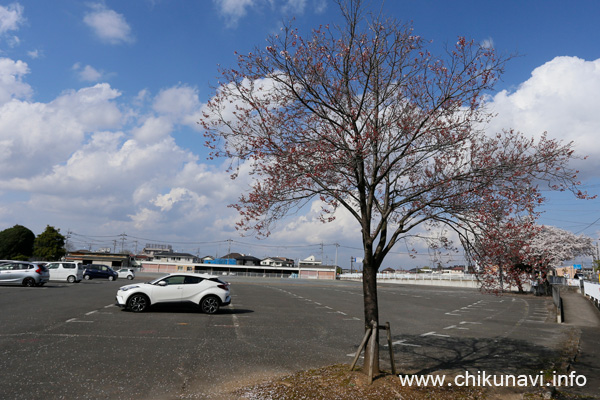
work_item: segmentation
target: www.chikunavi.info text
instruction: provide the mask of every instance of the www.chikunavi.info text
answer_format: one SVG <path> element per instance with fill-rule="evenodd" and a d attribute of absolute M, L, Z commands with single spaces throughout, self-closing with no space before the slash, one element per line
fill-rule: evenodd
<path fill-rule="evenodd" d="M 433 386 L 484 387 L 537 387 L 549 386 L 560 387 L 582 387 L 586 385 L 588 379 L 583 375 L 578 375 L 576 371 L 572 371 L 568 374 L 559 374 L 553 371 L 552 375 L 547 375 L 542 371 L 537 375 L 523 375 L 507 374 L 503 375 L 489 374 L 484 371 L 474 373 L 466 372 L 451 377 L 444 375 L 399 375 L 402 386 L 412 386 L 416 387 Z"/>

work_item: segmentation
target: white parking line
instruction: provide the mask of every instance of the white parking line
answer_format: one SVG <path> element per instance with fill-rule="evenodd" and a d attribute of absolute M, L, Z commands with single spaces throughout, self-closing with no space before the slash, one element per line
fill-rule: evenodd
<path fill-rule="evenodd" d="M 399 345 L 406 346 L 417 347 L 421 347 L 421 345 L 412 344 L 408 343 L 404 343 L 407 341 L 405 340 L 399 340 L 391 343 L 393 344 L 391 345 Z M 383 345 L 386 347 L 387 347 L 387 344 Z"/>
<path fill-rule="evenodd" d="M 469 328 L 459 327 L 456 325 L 453 325 L 443 328 L 444 330 L 453 329 L 465 330 L 469 330 Z"/>
<path fill-rule="evenodd" d="M 446 337 L 450 337 L 450 335 L 438 334 L 434 331 L 426 333 L 420 335 L 421 337 L 432 336 Z"/>

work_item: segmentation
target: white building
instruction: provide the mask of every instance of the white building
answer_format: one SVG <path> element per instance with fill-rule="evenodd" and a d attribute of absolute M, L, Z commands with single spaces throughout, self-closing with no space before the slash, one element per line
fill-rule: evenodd
<path fill-rule="evenodd" d="M 315 256 L 313 255 L 312 255 L 307 258 L 298 262 L 300 267 L 305 266 L 318 266 L 322 265 L 322 261 L 321 260 L 317 260 Z"/>

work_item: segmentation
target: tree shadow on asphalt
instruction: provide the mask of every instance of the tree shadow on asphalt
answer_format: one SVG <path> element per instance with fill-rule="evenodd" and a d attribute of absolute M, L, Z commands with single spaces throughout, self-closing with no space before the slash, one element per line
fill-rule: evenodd
<path fill-rule="evenodd" d="M 398 372 L 422 375 L 443 371 L 455 371 L 476 373 L 484 371 L 488 374 L 516 374 L 528 372 L 537 374 L 541 371 L 548 371 L 559 367 L 561 353 L 543 346 L 524 341 L 498 337 L 494 338 L 463 338 L 426 336 L 428 337 L 402 335 L 394 338 L 392 342 L 402 339 L 403 345 L 394 345 L 394 356 Z M 387 347 L 379 354 L 383 363 L 390 362 Z"/>

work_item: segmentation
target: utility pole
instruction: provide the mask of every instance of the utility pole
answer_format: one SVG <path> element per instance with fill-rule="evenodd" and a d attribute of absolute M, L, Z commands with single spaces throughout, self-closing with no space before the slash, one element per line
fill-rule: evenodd
<path fill-rule="evenodd" d="M 321 249 L 321 260 L 322 264 L 324 260 L 324 250 L 323 248 L 324 246 L 322 241 L 320 245 Z"/>
<path fill-rule="evenodd" d="M 128 236 L 124 233 L 123 233 L 119 235 L 121 238 L 121 253 L 123 253 L 124 249 L 124 245 L 125 237 Z"/>
<path fill-rule="evenodd" d="M 65 238 L 65 246 L 64 244 L 65 249 L 65 253 L 68 253 L 69 251 L 69 246 L 68 242 L 71 236 L 72 233 L 69 228 L 67 231 L 67 234 Z"/>
<path fill-rule="evenodd" d="M 340 245 L 337 243 L 334 244 L 336 248 L 335 257 L 335 265 L 337 268 L 338 264 L 338 249 Z"/>

